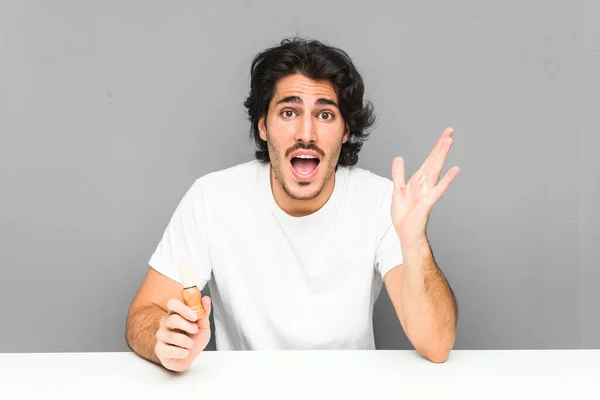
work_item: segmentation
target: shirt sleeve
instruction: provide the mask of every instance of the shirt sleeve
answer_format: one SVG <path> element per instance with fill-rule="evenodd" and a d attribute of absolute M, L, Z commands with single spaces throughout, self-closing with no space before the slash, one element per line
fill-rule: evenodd
<path fill-rule="evenodd" d="M 383 279 L 384 275 L 395 267 L 403 263 L 403 258 L 402 251 L 399 239 L 392 222 L 391 215 L 391 203 L 393 187 L 393 183 L 391 183 L 390 188 L 385 194 L 381 203 L 378 216 L 377 233 L 377 242 L 375 258 L 375 267 Z"/>
<path fill-rule="evenodd" d="M 164 232 L 162 237 L 149 261 L 149 265 L 160 273 L 177 282 L 182 283 L 178 270 L 180 263 L 187 259 L 192 261 L 196 269 L 196 284 L 201 291 L 210 279 L 212 269 L 210 263 L 204 200 L 199 180 L 196 180 L 184 195 L 174 212 Z"/>

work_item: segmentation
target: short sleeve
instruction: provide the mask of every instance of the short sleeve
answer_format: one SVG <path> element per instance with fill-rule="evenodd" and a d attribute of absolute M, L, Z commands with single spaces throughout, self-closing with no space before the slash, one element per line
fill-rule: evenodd
<path fill-rule="evenodd" d="M 196 268 L 197 287 L 202 290 L 210 278 L 212 269 L 210 264 L 204 200 L 199 180 L 196 180 L 184 195 L 174 212 L 164 232 L 162 237 L 149 261 L 149 265 L 160 273 L 182 284 L 178 270 L 178 266 L 186 259 L 191 260 Z"/>
<path fill-rule="evenodd" d="M 391 198 L 393 187 L 391 187 L 385 194 L 378 210 L 377 239 L 377 243 L 375 257 L 375 267 L 382 277 L 393 268 L 403 263 L 403 257 L 400 242 L 391 219 Z"/>

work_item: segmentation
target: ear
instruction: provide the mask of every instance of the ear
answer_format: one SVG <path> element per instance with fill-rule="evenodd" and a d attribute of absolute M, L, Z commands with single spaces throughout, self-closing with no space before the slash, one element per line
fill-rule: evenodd
<path fill-rule="evenodd" d="M 263 141 L 267 141 L 266 132 L 265 119 L 264 115 L 260 117 L 258 123 L 258 127 L 260 135 L 260 137 Z"/>
<path fill-rule="evenodd" d="M 350 131 L 348 124 L 345 124 L 345 130 L 344 132 L 343 139 L 342 143 L 346 143 L 349 137 Z"/>

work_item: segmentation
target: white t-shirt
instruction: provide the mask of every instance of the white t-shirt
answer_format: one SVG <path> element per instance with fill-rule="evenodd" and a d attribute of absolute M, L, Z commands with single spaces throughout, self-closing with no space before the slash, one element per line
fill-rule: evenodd
<path fill-rule="evenodd" d="M 283 211 L 274 200 L 270 184 L 270 165 L 253 160 L 230 168 L 208 174 L 196 180 L 180 201 L 149 263 L 157 271 L 181 284 L 177 266 L 188 257 L 197 267 L 197 285 L 201 290 L 208 284 L 213 302 L 214 332 L 217 350 L 354 349 L 375 349 L 372 323 L 373 307 L 382 287 L 384 275 L 395 266 L 403 264 L 400 243 L 392 224 L 390 212 L 392 181 L 360 168 L 339 166 L 336 172 L 334 190 L 326 204 L 316 212 L 304 217 L 293 217 Z"/>

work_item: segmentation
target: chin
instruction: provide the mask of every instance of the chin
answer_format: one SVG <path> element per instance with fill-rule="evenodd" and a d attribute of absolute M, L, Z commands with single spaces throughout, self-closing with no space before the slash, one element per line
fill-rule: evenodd
<path fill-rule="evenodd" d="M 317 197 L 320 193 L 322 189 L 323 185 L 319 186 L 317 181 L 315 180 L 308 182 L 305 181 L 299 182 L 291 180 L 291 185 L 284 185 L 284 189 L 288 196 L 296 200 L 311 200 Z"/>

